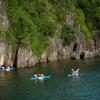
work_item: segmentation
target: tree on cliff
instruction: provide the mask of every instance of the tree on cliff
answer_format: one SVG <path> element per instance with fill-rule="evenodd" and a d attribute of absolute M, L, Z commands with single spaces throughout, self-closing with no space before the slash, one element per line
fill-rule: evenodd
<path fill-rule="evenodd" d="M 10 10 L 8 14 L 11 14 L 9 15 L 10 25 L 11 25 L 9 29 L 6 33 L 6 38 L 7 40 L 12 46 L 14 57 L 13 55 L 14 59 L 13 57 L 14 60 L 13 67 L 17 67 L 18 65 L 17 66 L 18 60 L 18 56 L 19 48 L 31 48 L 31 49 L 36 55 L 40 55 L 44 49 L 48 46 L 48 42 L 44 42 L 46 41 L 46 37 L 44 41 L 44 38 L 40 33 L 37 28 L 37 27 L 34 23 L 30 18 L 30 17 L 23 9 L 19 7 L 17 10 L 13 8 L 10 8 Z M 45 46 L 42 45 L 46 44 L 45 45 Z"/>

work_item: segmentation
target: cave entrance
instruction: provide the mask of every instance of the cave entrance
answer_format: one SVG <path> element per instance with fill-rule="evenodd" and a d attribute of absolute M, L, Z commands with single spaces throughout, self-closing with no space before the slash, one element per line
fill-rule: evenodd
<path fill-rule="evenodd" d="M 75 43 L 73 47 L 73 52 L 77 52 L 77 45 L 79 44 Z"/>
<path fill-rule="evenodd" d="M 76 58 L 75 57 L 71 57 L 71 60 L 76 60 Z"/>
<path fill-rule="evenodd" d="M 80 57 L 80 59 L 84 59 L 85 53 L 86 52 L 81 52 Z"/>

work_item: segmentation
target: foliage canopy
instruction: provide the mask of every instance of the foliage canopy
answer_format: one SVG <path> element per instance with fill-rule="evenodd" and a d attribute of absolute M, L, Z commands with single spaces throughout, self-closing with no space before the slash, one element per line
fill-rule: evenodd
<path fill-rule="evenodd" d="M 74 13 L 76 21 L 76 24 L 80 24 L 81 28 L 81 30 L 84 34 L 87 40 L 90 40 L 94 34 L 100 36 L 99 34 L 100 32 L 100 1 L 98 0 L 56 0 L 5 0 L 5 1 L 7 5 L 8 14 L 10 22 L 11 25 L 9 29 L 6 33 L 6 37 L 9 43 L 13 44 L 13 45 L 15 48 L 19 40 L 20 42 L 20 47 L 30 47 L 35 54 L 40 55 L 42 54 L 44 50 L 49 47 L 50 44 L 48 38 L 49 36 L 53 36 L 56 35 L 57 26 L 60 24 L 62 25 L 65 21 L 66 19 L 66 15 L 70 12 Z M 69 44 L 75 38 L 73 32 L 74 34 L 74 30 L 72 29 L 73 28 L 69 26 L 67 27 L 63 27 L 61 33 L 59 33 L 61 38 L 64 40 L 64 44 Z"/>

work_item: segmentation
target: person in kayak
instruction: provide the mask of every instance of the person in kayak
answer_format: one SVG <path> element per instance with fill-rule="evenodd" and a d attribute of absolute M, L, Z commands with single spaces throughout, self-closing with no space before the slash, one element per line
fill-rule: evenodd
<path fill-rule="evenodd" d="M 81 69 L 73 70 L 72 68 L 72 74 L 79 74 L 79 70 Z"/>
<path fill-rule="evenodd" d="M 9 65 L 8 64 L 7 69 L 10 69 L 12 67 Z"/>
<path fill-rule="evenodd" d="M 34 78 L 37 78 L 38 76 L 35 72 L 33 75 Z"/>
<path fill-rule="evenodd" d="M 40 77 L 44 77 L 44 74 L 42 73 L 41 72 Z"/>
<path fill-rule="evenodd" d="M 7 66 L 3 65 L 2 64 L 1 69 L 5 69 L 6 67 Z"/>

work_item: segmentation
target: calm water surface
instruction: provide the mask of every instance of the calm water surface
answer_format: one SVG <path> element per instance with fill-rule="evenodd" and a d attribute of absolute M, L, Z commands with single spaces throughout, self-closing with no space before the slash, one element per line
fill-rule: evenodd
<path fill-rule="evenodd" d="M 75 61 L 63 62 L 56 62 L 39 65 L 33 68 L 21 69 L 17 71 L 9 72 L 0 72 L 0 100 L 100 100 L 100 58 L 96 58 L 98 59 L 92 59 Z M 29 79 L 34 72 L 39 73 L 44 73 L 48 75 L 50 75 L 53 77 L 49 80 L 39 81 L 33 81 Z M 80 76 L 78 77 L 69 77 L 65 76 L 65 73 L 70 73 L 71 68 L 80 68 Z M 77 67 L 72 67 L 75 66 Z"/>

